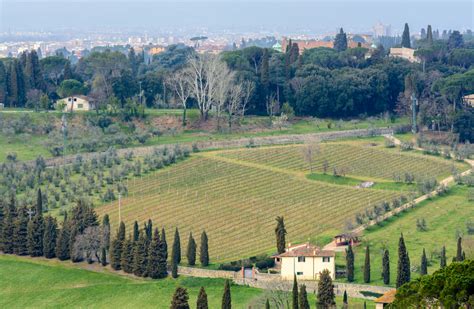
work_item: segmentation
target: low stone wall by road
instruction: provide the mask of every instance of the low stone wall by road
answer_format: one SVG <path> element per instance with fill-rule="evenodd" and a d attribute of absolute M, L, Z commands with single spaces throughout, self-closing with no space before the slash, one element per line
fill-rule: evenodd
<path fill-rule="evenodd" d="M 239 277 L 240 273 L 238 272 L 219 270 L 211 270 L 199 268 L 192 267 L 178 266 L 178 273 L 181 275 L 194 277 L 209 278 L 215 278 L 234 279 L 238 277 Z"/>
<path fill-rule="evenodd" d="M 202 150 L 245 147 L 252 143 L 256 146 L 291 144 L 295 144 L 304 143 L 310 141 L 322 141 L 356 137 L 365 137 L 392 134 L 394 129 L 388 128 L 380 128 L 378 129 L 360 129 L 317 133 L 305 134 L 295 134 L 259 137 L 234 139 L 213 141 L 202 141 L 194 143 L 201 151 Z M 122 155 L 131 152 L 136 156 L 144 156 L 152 153 L 156 149 L 163 149 L 166 147 L 174 147 L 175 144 L 167 144 L 163 145 L 151 146 L 117 149 L 117 154 Z M 69 155 L 64 157 L 58 157 L 45 159 L 46 166 L 50 166 L 73 163 L 77 155 Z M 87 160 L 98 156 L 105 152 L 95 152 L 91 153 L 81 153 L 82 158 Z M 193 143 L 178 143 L 181 145 L 191 147 Z M 21 164 L 34 164 L 34 161 L 21 162 Z"/>

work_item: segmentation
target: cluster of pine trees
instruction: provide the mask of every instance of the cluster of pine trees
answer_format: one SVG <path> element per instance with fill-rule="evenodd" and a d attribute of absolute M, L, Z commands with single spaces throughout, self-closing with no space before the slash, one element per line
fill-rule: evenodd
<path fill-rule="evenodd" d="M 153 231 L 153 224 L 152 220 L 148 220 L 144 225 L 144 227 L 141 231 L 136 220 L 133 226 L 133 231 L 126 238 L 126 229 L 125 224 L 121 222 L 115 238 L 112 242 L 110 248 L 110 261 L 111 267 L 115 270 L 122 270 L 127 273 L 132 273 L 137 276 L 158 279 L 168 277 L 168 247 L 165 230 L 156 228 Z M 173 244 L 171 250 L 171 273 L 173 278 L 177 278 L 178 274 L 178 266 L 181 262 L 181 243 L 179 231 L 176 227 Z M 207 235 L 204 230 L 201 235 L 200 252 L 200 261 L 202 266 L 209 266 L 208 240 Z M 190 232 L 186 256 L 188 261 L 188 265 L 194 266 L 196 262 L 197 246 L 192 234 Z"/>
<path fill-rule="evenodd" d="M 398 253 L 397 275 L 396 284 L 397 288 L 410 281 L 411 276 L 410 259 L 405 243 L 404 238 L 402 233 L 399 240 Z M 350 244 L 346 250 L 346 277 L 349 282 L 354 282 L 354 253 L 351 245 Z M 389 250 L 385 249 L 383 253 L 382 264 L 382 271 L 381 273 L 384 284 L 390 284 L 390 259 Z M 367 246 L 365 252 L 365 260 L 363 270 L 364 283 L 370 283 L 371 279 L 370 252 L 369 246 Z M 428 275 L 428 259 L 427 259 L 425 250 L 423 247 L 420 263 L 419 271 L 421 275 Z M 453 261 L 457 262 L 461 262 L 465 260 L 465 253 L 462 248 L 462 238 L 458 237 L 456 257 L 453 257 Z M 440 268 L 446 267 L 447 263 L 445 246 L 443 246 L 440 253 Z"/>
<path fill-rule="evenodd" d="M 37 201 L 35 207 L 30 207 L 24 206 L 18 208 L 14 194 L 7 203 L 0 201 L 0 251 L 7 254 L 28 255 L 35 257 L 43 256 L 47 258 L 52 258 L 56 257 L 61 260 L 66 260 L 71 259 L 75 262 L 83 260 L 86 255 L 91 262 L 92 257 L 89 253 L 93 253 L 98 256 L 99 247 L 93 248 L 91 244 L 87 244 L 78 248 L 77 243 L 78 236 L 82 235 L 89 227 L 98 226 L 97 216 L 93 210 L 85 202 L 81 201 L 73 208 L 70 218 L 66 215 L 61 228 L 58 228 L 58 224 L 56 219 L 50 216 L 43 216 L 42 192 L 38 188 L 37 195 Z M 100 240 L 98 243 L 105 248 L 107 241 L 107 227 L 101 227 L 103 233 L 95 235 Z M 108 219 L 104 221 L 104 225 L 108 225 Z"/>

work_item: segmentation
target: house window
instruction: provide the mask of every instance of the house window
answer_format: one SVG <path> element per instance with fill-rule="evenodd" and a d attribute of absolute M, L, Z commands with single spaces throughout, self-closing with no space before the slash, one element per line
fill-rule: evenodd
<path fill-rule="evenodd" d="M 78 109 L 82 109 L 83 108 L 83 104 L 78 104 L 77 107 Z"/>
<path fill-rule="evenodd" d="M 303 275 L 303 272 L 298 272 L 296 273 L 298 276 Z"/>
<path fill-rule="evenodd" d="M 323 262 L 330 262 L 330 257 L 323 257 Z"/>
<path fill-rule="evenodd" d="M 68 101 L 71 102 L 72 100 L 72 98 L 68 98 Z"/>
<path fill-rule="evenodd" d="M 303 256 L 299 256 L 298 258 L 298 262 L 305 262 L 305 257 Z"/>
<path fill-rule="evenodd" d="M 74 98 L 74 102 L 78 101 L 77 100 L 77 98 Z"/>

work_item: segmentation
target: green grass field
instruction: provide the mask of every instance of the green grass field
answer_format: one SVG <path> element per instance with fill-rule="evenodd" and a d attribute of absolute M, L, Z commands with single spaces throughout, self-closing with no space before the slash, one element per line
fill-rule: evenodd
<path fill-rule="evenodd" d="M 377 285 L 383 285 L 381 278 L 382 253 L 386 247 L 390 252 L 391 284 L 395 284 L 398 255 L 398 241 L 401 233 L 403 233 L 410 258 L 412 270 L 412 278 L 417 278 L 423 248 L 425 248 L 427 257 L 429 261 L 428 274 L 433 273 L 439 266 L 439 252 L 444 244 L 446 247 L 448 264 L 456 254 L 457 236 L 461 234 L 464 238 L 464 249 L 468 258 L 474 258 L 474 236 L 467 234 L 466 222 L 474 218 L 474 204 L 468 201 L 468 188 L 463 186 L 454 186 L 449 194 L 423 202 L 411 210 L 405 212 L 365 231 L 363 235 L 363 243 L 355 249 L 355 274 L 356 282 L 363 283 L 363 269 L 365 253 L 365 246 L 369 245 L 371 254 L 371 283 Z M 416 225 L 416 220 L 422 218 L 426 219 L 427 231 L 418 231 Z M 345 266 L 345 254 L 338 254 L 338 265 Z"/>
<path fill-rule="evenodd" d="M 69 262 L 60 262 L 56 260 L 33 259 L 22 257 L 0 255 L 0 308 L 150 308 L 168 308 L 176 286 L 183 286 L 188 290 L 190 307 L 194 308 L 200 287 L 204 286 L 208 295 L 209 308 L 220 308 L 224 283 L 223 279 L 194 278 L 181 276 L 177 279 L 150 280 L 132 277 L 125 277 L 95 265 L 96 271 L 81 269 L 86 265 L 76 265 Z M 267 295 L 264 291 L 243 286 L 231 285 L 232 307 L 246 309 L 250 305 L 254 308 L 261 308 L 254 306 L 263 302 Z M 350 308 L 363 308 L 364 300 L 349 298 Z M 309 292 L 309 301 L 313 307 L 315 301 L 315 295 Z M 373 302 L 366 300 L 367 308 L 374 308 Z M 342 301 L 341 297 L 337 297 L 336 302 L 341 306 Z"/>
<path fill-rule="evenodd" d="M 193 154 L 190 159 L 158 172 L 128 182 L 129 195 L 121 200 L 121 217 L 130 229 L 135 220 L 141 223 L 151 218 L 157 226 L 164 226 L 170 234 L 177 226 L 186 242 L 189 231 L 193 233 L 199 242 L 199 234 L 205 229 L 209 237 L 211 261 L 215 263 L 236 260 L 265 253 L 273 253 L 275 216 L 284 215 L 288 233 L 287 240 L 293 242 L 311 241 L 322 246 L 343 229 L 347 221 L 354 221 L 355 214 L 383 201 L 389 201 L 412 190 L 410 186 L 400 185 L 383 178 L 379 188 L 359 189 L 351 184 L 335 184 L 325 181 L 307 179 L 299 145 L 251 149 L 212 151 Z M 425 173 L 440 177 L 449 171 L 451 162 L 432 157 L 393 152 L 372 146 L 368 154 L 366 150 L 367 139 L 348 142 L 335 142 L 324 144 L 322 148 L 336 150 L 328 155 L 347 165 L 354 164 L 363 175 L 357 179 L 366 179 L 373 175 L 382 177 L 409 166 Z M 108 213 L 115 228 L 118 221 L 118 201 L 96 208 L 100 215 Z M 371 163 L 365 171 L 360 167 L 364 161 Z M 383 162 L 389 162 L 384 170 L 374 169 L 372 164 L 382 169 Z"/>

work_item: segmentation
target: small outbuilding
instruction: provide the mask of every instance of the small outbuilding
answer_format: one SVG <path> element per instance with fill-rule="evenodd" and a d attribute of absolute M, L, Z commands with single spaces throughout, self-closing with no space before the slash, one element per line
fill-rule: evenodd
<path fill-rule="evenodd" d="M 382 309 L 387 307 L 391 304 L 392 304 L 395 299 L 396 289 L 392 289 L 394 290 L 390 290 L 385 293 L 380 297 L 374 300 L 375 306 L 376 309 Z"/>
<path fill-rule="evenodd" d="M 76 95 L 78 96 L 73 96 L 67 97 L 57 101 L 57 105 L 64 106 L 64 111 L 66 112 L 81 111 L 88 111 L 93 109 L 93 105 L 89 97 L 82 95 Z"/>

